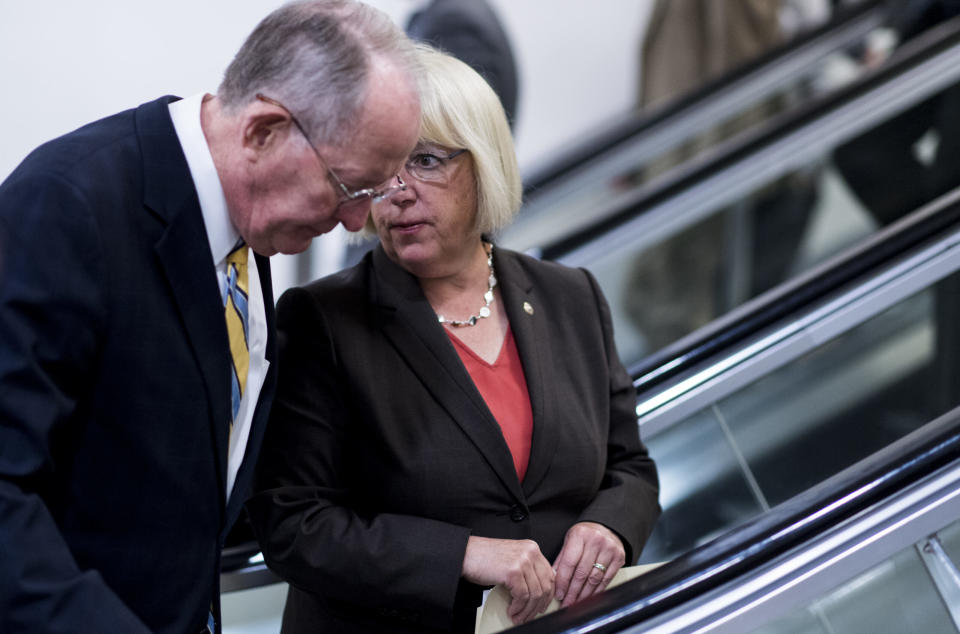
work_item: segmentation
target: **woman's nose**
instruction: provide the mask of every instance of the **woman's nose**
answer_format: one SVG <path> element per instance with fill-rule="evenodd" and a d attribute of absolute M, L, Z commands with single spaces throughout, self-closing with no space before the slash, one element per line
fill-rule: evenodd
<path fill-rule="evenodd" d="M 404 186 L 398 190 L 385 201 L 400 206 L 405 206 L 415 201 L 417 197 L 417 192 L 415 186 L 417 182 L 410 178 L 405 169 L 398 175 L 399 182 Z"/>

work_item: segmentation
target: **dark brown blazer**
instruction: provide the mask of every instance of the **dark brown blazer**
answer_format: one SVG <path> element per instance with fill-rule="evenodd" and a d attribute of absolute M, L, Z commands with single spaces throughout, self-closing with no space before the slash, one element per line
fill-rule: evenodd
<path fill-rule="evenodd" d="M 248 504 L 268 565 L 292 584 L 284 616 L 284 632 L 377 632 L 470 631 L 481 588 L 459 581 L 468 536 L 535 540 L 549 561 L 557 556 L 568 528 L 579 520 L 601 522 L 622 537 L 629 562 L 636 559 L 659 513 L 656 469 L 639 438 L 635 414 L 635 391 L 615 352 L 609 310 L 593 277 L 584 270 L 570 269 L 497 248 L 494 253 L 495 269 L 528 384 L 534 422 L 531 455 L 525 479 L 519 482 L 504 438 L 414 277 L 397 266 L 378 247 L 355 267 L 284 294 L 279 303 L 280 369 L 278 392 L 258 470 L 257 494 Z"/>

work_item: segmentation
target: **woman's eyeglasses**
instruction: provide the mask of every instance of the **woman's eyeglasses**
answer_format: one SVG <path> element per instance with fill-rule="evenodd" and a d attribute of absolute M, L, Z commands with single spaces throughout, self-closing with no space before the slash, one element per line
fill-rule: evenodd
<path fill-rule="evenodd" d="M 453 151 L 448 151 L 430 146 L 420 146 L 411 154 L 404 166 L 407 173 L 410 177 L 422 182 L 444 182 L 448 179 L 450 163 L 453 159 L 467 151 L 466 149 L 460 149 Z"/>

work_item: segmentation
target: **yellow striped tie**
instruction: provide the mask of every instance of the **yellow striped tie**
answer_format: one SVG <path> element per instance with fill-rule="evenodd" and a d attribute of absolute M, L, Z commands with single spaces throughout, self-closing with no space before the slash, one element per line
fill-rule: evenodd
<path fill-rule="evenodd" d="M 249 331 L 248 304 L 248 248 L 244 243 L 227 256 L 227 282 L 224 297 L 225 316 L 232 360 L 231 387 L 231 396 L 233 419 L 236 419 L 247 380 L 249 361 L 248 335 Z"/>

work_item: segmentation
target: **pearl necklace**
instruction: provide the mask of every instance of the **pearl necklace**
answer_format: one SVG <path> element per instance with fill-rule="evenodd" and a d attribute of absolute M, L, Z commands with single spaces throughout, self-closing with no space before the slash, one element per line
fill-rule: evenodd
<path fill-rule="evenodd" d="M 467 320 L 452 320 L 438 314 L 438 320 L 440 324 L 447 324 L 453 327 L 463 327 L 476 325 L 479 319 L 490 317 L 491 312 L 489 307 L 494 298 L 493 289 L 496 285 L 497 281 L 494 273 L 492 252 L 493 248 L 492 244 L 486 244 L 487 248 L 487 263 L 489 271 L 488 286 L 487 290 L 484 294 L 484 306 L 480 308 L 478 314 L 472 315 Z"/>

